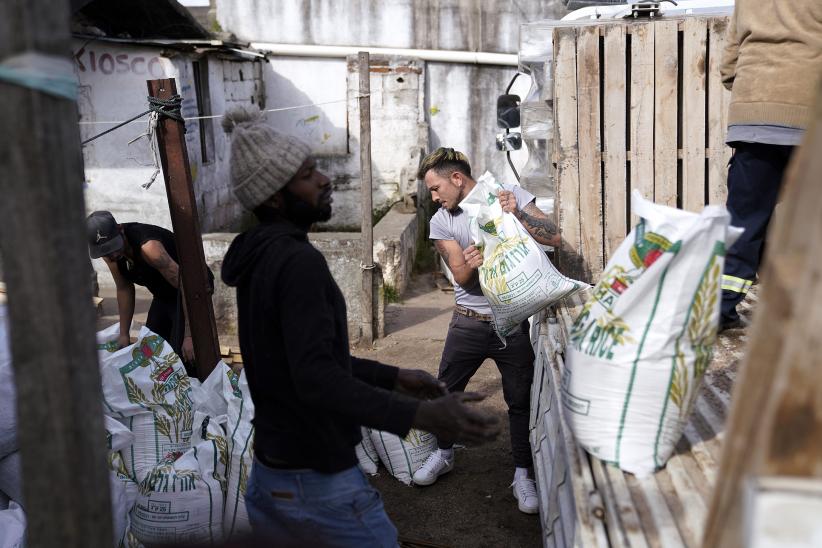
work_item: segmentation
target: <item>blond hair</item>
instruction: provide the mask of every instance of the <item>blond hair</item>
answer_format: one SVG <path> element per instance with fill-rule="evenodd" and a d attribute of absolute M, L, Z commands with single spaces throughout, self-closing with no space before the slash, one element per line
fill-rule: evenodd
<path fill-rule="evenodd" d="M 447 176 L 452 172 L 457 171 L 470 178 L 471 176 L 471 168 L 467 156 L 461 152 L 457 151 L 452 148 L 440 147 L 435 150 L 423 158 L 418 171 L 418 178 L 423 179 L 428 171 L 433 170 L 440 175 Z"/>

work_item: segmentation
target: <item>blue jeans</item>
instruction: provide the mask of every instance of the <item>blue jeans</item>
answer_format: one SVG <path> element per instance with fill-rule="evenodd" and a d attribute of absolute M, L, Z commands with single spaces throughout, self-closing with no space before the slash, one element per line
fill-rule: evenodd
<path fill-rule="evenodd" d="M 254 459 L 246 495 L 246 507 L 255 537 L 277 542 L 276 546 L 312 546 L 326 548 L 384 547 L 396 548 L 398 544 L 397 531 L 386 514 L 379 492 L 370 485 L 357 466 L 335 474 L 325 474 L 309 470 L 281 470 L 268 467 Z"/>

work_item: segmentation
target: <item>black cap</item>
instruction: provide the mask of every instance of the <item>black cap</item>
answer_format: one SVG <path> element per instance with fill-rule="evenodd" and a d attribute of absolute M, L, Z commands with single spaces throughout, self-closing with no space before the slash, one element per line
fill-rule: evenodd
<path fill-rule="evenodd" d="M 118 225 L 113 216 L 109 211 L 95 211 L 88 216 L 87 221 L 87 234 L 90 258 L 94 259 L 102 257 L 120 250 L 124 247 L 124 238 L 120 233 Z"/>

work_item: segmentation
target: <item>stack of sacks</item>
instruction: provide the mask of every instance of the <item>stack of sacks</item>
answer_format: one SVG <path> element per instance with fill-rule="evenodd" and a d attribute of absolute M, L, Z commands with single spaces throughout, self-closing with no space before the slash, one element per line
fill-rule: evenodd
<path fill-rule="evenodd" d="M 436 439 L 433 434 L 412 428 L 404 439 L 394 434 L 367 428 L 363 428 L 363 440 L 356 448 L 360 468 L 366 473 L 373 475 L 377 473 L 377 462 L 381 461 L 391 475 L 407 485 L 411 485 L 414 474 L 437 447 Z"/>

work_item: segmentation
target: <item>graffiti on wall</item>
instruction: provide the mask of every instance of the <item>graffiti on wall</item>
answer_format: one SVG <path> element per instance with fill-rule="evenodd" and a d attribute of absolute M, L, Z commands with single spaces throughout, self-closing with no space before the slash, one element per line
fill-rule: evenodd
<path fill-rule="evenodd" d="M 165 76 L 165 71 L 160 57 L 121 52 L 103 52 L 82 47 L 74 55 L 74 59 L 79 72 L 85 72 L 100 73 L 105 75 L 129 73 L 139 75 L 146 75 L 155 78 L 161 78 Z"/>

